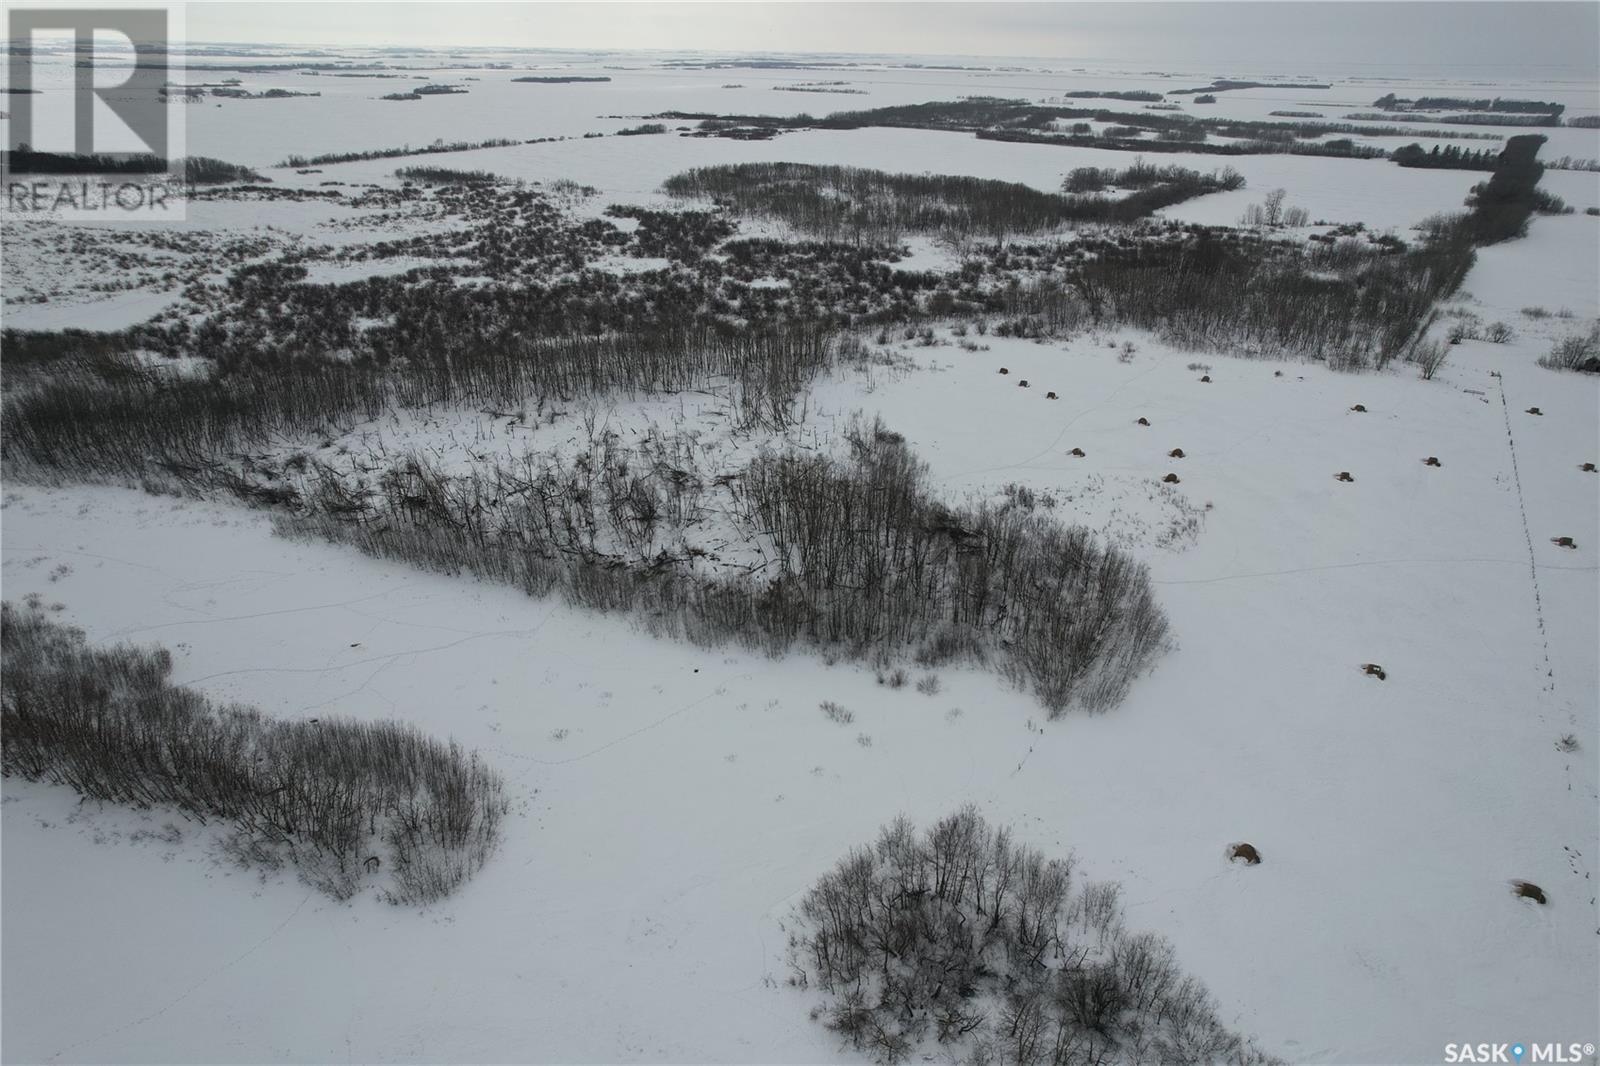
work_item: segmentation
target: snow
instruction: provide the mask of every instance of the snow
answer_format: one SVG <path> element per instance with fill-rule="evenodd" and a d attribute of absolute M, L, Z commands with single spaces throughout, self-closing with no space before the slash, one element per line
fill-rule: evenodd
<path fill-rule="evenodd" d="M 1487 310 L 1480 312 L 1488 318 L 1502 317 L 1509 321 L 1524 307 L 1543 307 L 1552 312 L 1564 308 L 1588 320 L 1600 314 L 1600 218 L 1576 214 L 1563 216 L 1536 216 L 1530 223 L 1528 237 L 1477 251 L 1477 263 L 1462 288 Z"/>
<path fill-rule="evenodd" d="M 577 140 L 429 155 L 429 165 L 488 170 L 505 178 L 547 182 L 564 177 L 600 189 L 600 202 L 671 203 L 658 189 L 666 178 L 697 166 L 774 161 L 851 165 L 897 172 L 958 174 L 1021 183 L 1046 191 L 1058 191 L 1067 172 L 1080 166 L 1126 167 L 1134 161 L 1133 154 L 1107 150 L 982 140 L 965 133 L 879 128 L 860 130 L 812 130 L 784 134 L 767 141 L 742 141 L 674 135 Z M 1170 218 L 1234 226 L 1245 207 L 1279 186 L 1291 190 L 1290 204 L 1306 207 L 1313 219 L 1336 223 L 1363 221 L 1373 230 L 1404 229 L 1441 210 L 1457 209 L 1481 173 L 1399 167 L 1386 161 L 1279 155 L 1227 156 L 1163 152 L 1158 162 L 1208 172 L 1231 165 L 1246 176 L 1247 188 L 1235 192 L 1208 194 L 1162 212 Z M 393 183 L 394 159 L 324 166 L 325 174 L 305 177 L 274 170 L 275 180 L 286 183 L 335 177 L 353 183 Z"/>
<path fill-rule="evenodd" d="M 8 328 L 31 330 L 54 330 L 70 328 L 107 331 L 122 329 L 145 321 L 176 303 L 182 294 L 178 291 L 156 292 L 145 290 L 131 290 L 94 298 L 86 295 L 76 299 L 58 299 L 37 303 L 7 303 L 4 308 L 4 325 Z"/>
<path fill-rule="evenodd" d="M 960 269 L 960 258 L 949 246 L 929 237 L 911 236 L 902 241 L 902 246 L 907 254 L 892 263 L 894 269 L 909 272 L 931 271 L 948 272 Z"/>
<path fill-rule="evenodd" d="M 672 260 L 659 257 L 634 257 L 613 255 L 601 257 L 586 264 L 587 268 L 620 275 L 625 275 L 670 269 Z"/>
<path fill-rule="evenodd" d="M 925 457 L 948 490 L 1016 480 L 1069 493 L 1094 473 L 1138 506 L 1142 487 L 1174 468 L 1187 495 L 1214 504 L 1192 549 L 1148 555 L 1179 644 L 1114 714 L 1043 724 L 1039 707 L 982 672 L 944 669 L 938 698 L 881 689 L 867 670 L 796 656 L 780 662 L 653 641 L 628 623 L 274 536 L 260 513 L 109 489 L 11 489 L 6 508 L 6 596 L 40 592 L 97 639 L 159 640 L 177 651 L 177 681 L 284 716 L 399 717 L 481 749 L 513 780 L 518 807 L 502 851 L 462 894 L 419 915 L 365 900 L 338 906 L 287 880 L 268 881 L 114 840 L 138 818 L 110 811 L 63 830 L 71 800 L 60 790 L 7 783 L 5 895 L 9 912 L 5 1008 L 8 1057 L 114 1061 L 277 1058 L 816 1061 L 839 1053 L 784 980 L 782 920 L 815 875 L 897 810 L 924 822 L 968 800 L 1040 847 L 1078 851 L 1090 876 L 1122 880 L 1133 924 L 1166 933 L 1240 1026 L 1297 1061 L 1427 1060 L 1468 1021 L 1485 1031 L 1579 1032 L 1592 1016 L 1595 951 L 1589 883 L 1596 824 L 1593 760 L 1555 751 L 1563 732 L 1596 744 L 1596 479 L 1575 467 L 1594 447 L 1595 384 L 1535 369 L 1528 351 L 1465 351 L 1433 382 L 1210 357 L 1211 385 L 1152 342 L 1125 365 L 1107 348 L 994 341 L 988 353 L 932 349 L 942 368 L 824 384 L 818 404 L 869 403 Z M 1555 679 L 1547 690 L 1525 535 L 1505 432 L 1509 407 Z M 1251 839 L 1266 859 L 1249 871 L 1224 862 L 1224 845 Z M 1513 876 L 1543 885 L 1553 903 L 1538 909 L 1509 897 Z M 830 724 L 815 708 L 829 698 L 857 712 L 851 732 Z M 1035 383 L 1026 393 L 993 372 L 1002 362 Z M 1360 674 L 1363 661 L 1384 663 L 1387 683 Z M 1575 531 L 1577 552 L 1547 542 Z"/>
<path fill-rule="evenodd" d="M 435 265 L 433 261 L 416 257 L 397 256 L 388 258 L 345 261 L 314 261 L 306 264 L 306 282 L 316 284 L 343 284 L 368 278 L 402 274 L 411 270 Z"/>
<path fill-rule="evenodd" d="M 0 577 L 8 601 L 36 594 L 95 641 L 159 642 L 173 651 L 176 681 L 281 717 L 395 718 L 477 749 L 508 778 L 514 803 L 502 849 L 464 890 L 424 911 L 327 899 L 292 879 L 228 867 L 205 845 L 210 830 L 161 813 L 92 808 L 66 789 L 5 781 L 1 1030 L 6 1061 L 140 1062 L 391 1061 L 815 1062 L 854 1058 L 806 1014 L 815 1000 L 785 984 L 789 909 L 824 870 L 898 812 L 925 824 L 967 802 L 1051 855 L 1076 851 L 1084 877 L 1122 882 L 1130 926 L 1162 933 L 1220 1001 L 1224 1019 L 1292 1062 L 1436 1062 L 1450 1040 L 1593 1039 L 1600 955 L 1593 881 L 1600 811 L 1600 478 L 1577 467 L 1600 458 L 1600 381 L 1536 367 L 1551 342 L 1600 316 L 1600 175 L 1551 171 L 1545 182 L 1579 213 L 1535 219 L 1526 238 L 1483 249 L 1453 307 L 1515 328 L 1512 343 L 1462 342 L 1432 382 L 1407 365 L 1371 375 L 1178 351 L 1133 330 L 1046 344 L 969 335 L 984 350 L 897 345 L 895 365 L 838 371 L 813 388 L 806 422 L 783 439 L 719 430 L 715 395 L 617 400 L 594 419 L 623 433 L 703 422 L 706 463 L 739 461 L 764 444 L 831 448 L 857 410 L 903 434 L 951 502 L 1023 483 L 1147 561 L 1176 643 L 1113 713 L 1048 722 L 1032 697 L 975 668 L 941 668 L 938 695 L 882 688 L 868 668 L 799 654 L 780 660 L 653 640 L 630 621 L 276 535 L 263 511 L 108 487 L 5 486 Z M 1126 71 L 914 71 L 885 67 L 839 74 L 868 97 L 772 93 L 794 71 L 616 69 L 605 85 L 471 85 L 470 95 L 379 104 L 391 81 L 274 75 L 273 83 L 325 96 L 190 109 L 192 150 L 265 166 L 285 154 L 428 139 L 570 132 L 628 124 L 594 116 L 661 110 L 821 110 L 983 93 L 1053 95 L 1074 87 L 1202 86 L 1212 75 Z M 974 174 L 1053 188 L 1074 165 L 1127 165 L 1126 154 L 1012 144 L 914 130 L 814 131 L 756 143 L 665 136 L 574 140 L 426 159 L 544 182 L 567 176 L 602 190 L 580 209 L 659 201 L 659 180 L 689 166 L 763 158 Z M 1398 229 L 1458 204 L 1478 175 L 1327 158 L 1183 156 L 1160 161 L 1241 168 L 1251 185 L 1168 209 L 1170 217 L 1227 224 L 1277 185 L 1316 219 Z M 523 429 L 490 411 L 399 412 L 347 430 L 322 457 L 417 448 L 460 470 L 486 455 L 584 448 L 582 410 Z M 191 204 L 189 229 L 268 234 L 276 247 L 388 237 L 379 219 L 337 204 Z M 65 263 L 37 280 L 47 303 L 6 305 L 6 325 L 101 327 L 142 320 L 175 295 L 138 288 L 86 304 L 81 271 Z M 1223 92 L 1215 113 L 1364 108 L 1379 94 L 1456 87 L 1342 79 L 1335 90 Z M 395 159 L 274 179 L 394 183 Z M 54 268 L 47 243 L 7 234 L 6 271 Z M 313 262 L 315 280 L 340 281 L 414 264 Z M 952 252 L 918 237 L 898 269 L 949 269 Z M 1262 850 L 1260 867 L 1228 864 L 1223 849 L 1241 839 Z M 1595 131 L 1560 130 L 1567 152 L 1597 156 Z M 1513 877 L 1543 886 L 1548 907 L 1511 898 Z M 817 709 L 827 699 L 855 712 L 847 731 Z M 1558 87 L 1507 83 L 1504 93 L 1554 98 Z M 666 261 L 615 258 L 605 269 L 657 269 Z M 278 441 L 279 457 L 320 441 Z"/>

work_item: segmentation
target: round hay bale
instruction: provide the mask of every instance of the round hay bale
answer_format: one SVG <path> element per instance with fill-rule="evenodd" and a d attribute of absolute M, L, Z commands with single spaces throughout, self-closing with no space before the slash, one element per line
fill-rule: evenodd
<path fill-rule="evenodd" d="M 1548 901 L 1545 893 L 1540 887 L 1530 882 L 1519 880 L 1514 880 L 1511 882 L 1513 894 L 1520 898 L 1529 899 L 1540 905 L 1546 905 Z"/>

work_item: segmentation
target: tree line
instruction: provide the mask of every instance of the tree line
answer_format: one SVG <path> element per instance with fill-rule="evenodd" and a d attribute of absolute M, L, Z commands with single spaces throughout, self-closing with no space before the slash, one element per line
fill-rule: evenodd
<path fill-rule="evenodd" d="M 293 154 L 277 165 L 281 167 L 302 168 L 351 162 L 419 155 L 446 153 L 540 143 L 562 138 L 539 138 L 521 141 L 503 138 L 493 138 L 475 142 L 458 141 L 452 142 L 437 141 L 430 145 L 415 147 L 407 145 L 395 148 L 326 153 L 312 156 Z"/>
<path fill-rule="evenodd" d="M 1135 221 L 1165 207 L 1206 193 L 1241 187 L 1244 179 L 1235 171 L 1205 173 L 1177 167 L 1158 168 L 1138 166 L 1119 172 L 1134 191 L 1116 199 L 1088 189 L 1050 193 L 1023 184 L 959 176 L 898 174 L 862 168 L 791 163 L 747 163 L 698 168 L 669 177 L 662 188 L 673 197 L 709 199 L 746 214 L 783 219 L 800 230 L 831 240 L 878 244 L 898 241 L 902 233 L 980 234 L 995 238 L 1050 230 L 1073 223 L 1114 223 Z M 1114 183 L 1101 181 L 1098 190 Z"/>
<path fill-rule="evenodd" d="M 1402 167 L 1477 170 L 1494 170 L 1501 152 L 1497 150 L 1485 149 L 1478 151 L 1465 150 L 1454 144 L 1442 149 L 1436 144 L 1431 151 L 1423 149 L 1420 144 L 1414 143 L 1392 151 L 1389 158 Z"/>
<path fill-rule="evenodd" d="M 1414 99 L 1399 98 L 1391 92 L 1375 100 L 1372 106 L 1389 111 L 1420 110 L 1457 110 L 1519 114 L 1542 115 L 1557 119 L 1565 110 L 1565 105 L 1555 102 L 1498 98 L 1421 97 Z"/>
<path fill-rule="evenodd" d="M 17 174 L 87 175 L 91 174 L 146 175 L 177 173 L 188 184 L 207 184 L 267 182 L 271 180 L 248 167 L 205 156 L 183 157 L 175 161 L 150 153 L 61 153 L 36 151 L 27 145 L 20 145 L 14 150 L 0 152 L 0 172 Z"/>
<path fill-rule="evenodd" d="M 268 869 L 287 863 L 307 882 L 336 899 L 346 899 L 371 886 L 392 903 L 423 904 L 445 897 L 482 868 L 497 845 L 506 808 L 502 778 L 474 755 L 394 722 L 363 723 L 336 719 L 276 721 L 247 706 L 219 707 L 193 690 L 170 684 L 171 653 L 128 645 L 90 647 L 81 631 L 54 622 L 42 610 L 1 603 L 0 754 L 5 775 L 69 786 L 90 799 L 147 809 L 173 809 L 203 824 L 215 821 L 233 833 L 224 843 L 231 858 Z"/>

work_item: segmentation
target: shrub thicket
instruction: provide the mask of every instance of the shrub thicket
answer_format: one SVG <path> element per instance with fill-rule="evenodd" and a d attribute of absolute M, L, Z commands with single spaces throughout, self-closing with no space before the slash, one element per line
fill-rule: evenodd
<path fill-rule="evenodd" d="M 1585 334 L 1568 335 L 1557 341 L 1550 352 L 1538 360 L 1539 365 L 1548 369 L 1600 373 L 1600 324 L 1596 324 Z"/>
<path fill-rule="evenodd" d="M 691 552 L 668 553 L 654 535 L 656 524 L 693 511 L 700 488 L 689 473 L 608 450 L 561 466 L 537 456 L 452 477 L 414 455 L 375 475 L 378 493 L 352 493 L 339 478 L 313 475 L 298 494 L 300 513 L 281 522 L 284 532 L 317 535 L 430 569 L 470 573 L 598 610 L 633 611 L 656 633 L 710 645 L 734 642 L 775 655 L 802 644 L 853 657 L 923 656 L 928 643 L 992 666 L 1033 693 L 1054 714 L 1076 705 L 1096 712 L 1114 706 L 1163 645 L 1167 627 L 1142 564 L 1082 529 L 1012 506 L 947 507 L 931 497 L 924 465 L 896 437 L 877 426 L 855 428 L 849 462 L 799 454 L 761 455 L 738 475 L 733 509 L 741 528 L 760 530 L 772 552 L 761 577 L 698 572 Z"/>
<path fill-rule="evenodd" d="M 1124 169 L 1087 167 L 1073 169 L 1063 182 L 1063 191 L 1069 194 L 1103 191 L 1108 188 L 1142 190 L 1163 186 L 1210 191 L 1233 191 L 1244 187 L 1246 183 L 1242 174 L 1230 166 L 1207 174 L 1179 166 L 1149 164 L 1140 160 Z"/>
<path fill-rule="evenodd" d="M 1135 191 L 1119 199 L 1083 192 L 1050 193 L 1017 183 L 958 176 L 897 174 L 863 168 L 786 163 L 750 163 L 698 168 L 668 178 L 663 188 L 675 197 L 712 199 L 749 214 L 783 219 L 801 230 L 831 240 L 873 243 L 893 242 L 906 233 L 1003 236 L 1051 230 L 1070 223 L 1135 221 L 1165 207 L 1205 193 L 1242 186 L 1243 178 L 1233 171 L 1207 174 L 1182 168 L 1138 165 L 1113 174 Z"/>
<path fill-rule="evenodd" d="M 185 181 L 191 184 L 263 183 L 272 181 L 248 167 L 209 157 L 192 156 L 183 158 L 183 176 Z"/>
<path fill-rule="evenodd" d="M 1075 884 L 1072 860 L 1052 859 L 1012 839 L 1009 829 L 991 827 L 969 806 L 919 834 L 903 816 L 883 828 L 873 846 L 854 849 L 810 889 L 799 904 L 789 946 L 793 985 L 823 992 L 826 1005 L 813 1015 L 853 1047 L 889 1064 L 923 1053 L 965 1063 L 1005 1063 L 1020 1066 L 1105 1066 L 1138 1062 L 1268 1064 L 1276 1061 L 1222 1023 L 1213 999 L 1200 981 L 1179 971 L 1171 944 L 1158 935 L 1127 931 L 1115 883 Z"/>
<path fill-rule="evenodd" d="M 492 172 L 481 170 L 468 170 L 442 167 L 412 166 L 399 168 L 395 172 L 395 176 L 404 181 L 413 181 L 431 184 L 457 184 L 492 183 L 500 179 Z"/>
<path fill-rule="evenodd" d="M 289 862 L 310 884 L 340 900 L 374 883 L 390 902 L 420 904 L 443 898 L 481 869 L 496 845 L 506 807 L 501 778 L 476 757 L 394 722 L 364 723 L 326 718 L 283 723 L 241 706 L 218 707 L 197 692 L 170 684 L 171 656 L 165 649 L 88 646 L 81 632 L 53 622 L 36 609 L 0 604 L 0 644 L 4 667 L 0 706 L 4 774 L 70 786 L 91 799 L 145 808 L 170 806 L 203 823 L 216 821 L 233 830 L 227 849 L 238 860 L 273 867 Z"/>
<path fill-rule="evenodd" d="M 1168 624 L 1153 597 L 1145 568 L 1123 552 L 1100 544 L 1087 529 L 1066 526 L 1048 516 L 1007 506 L 946 507 L 930 495 L 926 468 L 896 436 L 875 425 L 852 434 L 855 455 L 850 463 L 799 454 L 761 456 L 745 473 L 745 490 L 777 549 L 781 570 L 773 584 L 800 609 L 790 614 L 795 633 L 821 644 L 863 647 L 913 646 L 945 626 L 971 634 L 1007 675 L 1029 686 L 1053 713 L 1076 703 L 1094 711 L 1115 705 L 1162 644 Z"/>

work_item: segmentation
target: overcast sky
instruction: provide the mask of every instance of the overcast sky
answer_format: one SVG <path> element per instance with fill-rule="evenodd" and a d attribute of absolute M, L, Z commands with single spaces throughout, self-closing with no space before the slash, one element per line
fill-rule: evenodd
<path fill-rule="evenodd" d="M 1397 72 L 1401 68 L 1440 75 L 1482 73 L 1594 76 L 1600 64 L 1600 2 L 1385 2 L 1105 3 L 220 3 L 188 3 L 189 40 L 312 44 L 866 52 L 1066 58 L 1152 65 L 1270 68 L 1285 71 Z"/>

